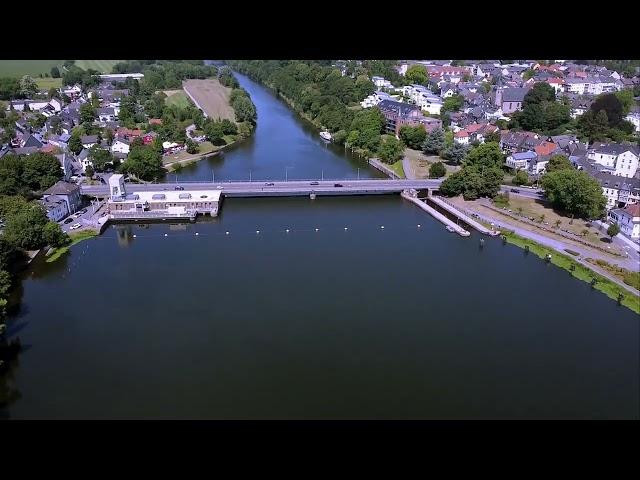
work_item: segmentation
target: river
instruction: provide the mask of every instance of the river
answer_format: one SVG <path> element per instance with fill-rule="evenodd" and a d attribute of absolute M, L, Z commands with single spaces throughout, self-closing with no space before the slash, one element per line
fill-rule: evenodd
<path fill-rule="evenodd" d="M 20 396 L 3 414 L 9 418 L 102 418 L 253 419 L 270 418 L 337 419 L 347 418 L 438 419 L 639 418 L 639 317 L 562 270 L 497 239 L 488 239 L 482 249 L 477 234 L 466 239 L 449 233 L 423 211 L 393 195 L 356 198 L 226 199 L 219 218 L 186 225 L 124 225 L 110 227 L 101 237 L 75 245 L 68 256 L 53 264 L 37 263 L 23 281 L 22 307 L 9 326 L 26 346 L 11 374 Z M 362 162 L 325 143 L 268 90 L 240 75 L 258 110 L 258 126 L 253 138 L 216 157 L 179 172 L 178 181 L 210 178 L 212 168 L 220 179 L 265 179 L 290 178 L 346 177 L 379 175 Z"/>

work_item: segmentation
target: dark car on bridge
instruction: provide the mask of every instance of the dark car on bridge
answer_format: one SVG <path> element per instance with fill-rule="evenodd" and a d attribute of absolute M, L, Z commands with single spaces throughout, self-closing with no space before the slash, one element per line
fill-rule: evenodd
<path fill-rule="evenodd" d="M 176 190 L 184 190 L 184 187 L 180 186 L 177 186 L 173 189 Z"/>
<path fill-rule="evenodd" d="M 334 187 L 343 187 L 343 185 L 338 183 L 334 184 Z"/>

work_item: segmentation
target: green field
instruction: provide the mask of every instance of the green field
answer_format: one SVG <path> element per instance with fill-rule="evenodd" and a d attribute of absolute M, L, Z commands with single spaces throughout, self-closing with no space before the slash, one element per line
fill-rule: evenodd
<path fill-rule="evenodd" d="M 62 78 L 54 78 L 48 77 L 50 78 L 34 78 L 37 84 L 40 89 L 48 90 L 51 88 L 58 88 L 62 86 Z"/>
<path fill-rule="evenodd" d="M 175 105 L 181 108 L 185 108 L 189 106 L 191 102 L 189 98 L 184 91 L 175 91 L 175 93 L 170 93 L 165 100 L 166 105 Z"/>
<path fill-rule="evenodd" d="M 89 69 L 89 68 L 97 70 L 105 74 L 112 73 L 112 69 L 115 64 L 124 61 L 122 60 L 76 60 L 75 65 L 85 70 Z"/>
<path fill-rule="evenodd" d="M 30 75 L 34 77 L 41 73 L 50 73 L 51 68 L 55 66 L 61 67 L 63 60 L 0 60 L 0 77 L 21 77 L 25 75 Z"/>

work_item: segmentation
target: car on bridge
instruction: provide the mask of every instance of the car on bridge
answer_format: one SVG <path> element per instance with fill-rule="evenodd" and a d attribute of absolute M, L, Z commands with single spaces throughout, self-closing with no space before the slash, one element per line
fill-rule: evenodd
<path fill-rule="evenodd" d="M 343 185 L 339 183 L 334 184 L 334 187 L 339 188 L 339 187 L 343 187 Z"/>
<path fill-rule="evenodd" d="M 173 189 L 176 190 L 180 190 L 180 191 L 184 190 L 184 187 L 180 186 L 177 186 Z"/>
<path fill-rule="evenodd" d="M 272 182 L 268 182 L 264 184 L 267 186 L 274 186 L 274 183 Z"/>
<path fill-rule="evenodd" d="M 318 181 L 314 181 L 310 183 L 310 185 L 315 186 L 315 185 L 319 185 L 319 182 Z"/>

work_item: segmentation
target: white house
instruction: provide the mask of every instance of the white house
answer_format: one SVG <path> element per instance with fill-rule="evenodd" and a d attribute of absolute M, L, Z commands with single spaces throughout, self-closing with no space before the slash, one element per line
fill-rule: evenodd
<path fill-rule="evenodd" d="M 633 239 L 640 239 L 640 204 L 627 205 L 624 209 L 613 209 L 609 211 L 608 218 L 613 222 L 617 223 L 620 228 L 621 233 Z"/>
<path fill-rule="evenodd" d="M 423 110 L 431 114 L 439 115 L 443 105 L 441 98 L 429 92 L 427 93 L 420 93 L 417 97 L 415 101 L 418 106 Z"/>
<path fill-rule="evenodd" d="M 115 139 L 111 146 L 111 152 L 113 153 L 117 153 L 128 154 L 130 150 L 130 146 L 129 142 L 123 139 Z"/>
<path fill-rule="evenodd" d="M 394 87 L 391 83 L 391 82 L 383 78 L 384 77 L 373 76 L 371 80 L 377 88 L 394 88 Z"/>
<path fill-rule="evenodd" d="M 385 92 L 377 91 L 367 97 L 360 103 L 363 108 L 368 108 L 376 105 L 384 100 L 392 100 L 391 96 Z"/>
<path fill-rule="evenodd" d="M 506 157 L 505 163 L 507 167 L 516 169 L 529 170 L 529 163 L 535 159 L 538 155 L 533 151 L 528 151 L 524 152 L 514 153 Z"/>
<path fill-rule="evenodd" d="M 98 136 L 96 135 L 89 135 L 85 136 L 81 136 L 81 142 L 84 148 L 88 149 L 90 148 L 98 143 Z"/>
<path fill-rule="evenodd" d="M 71 86 L 67 86 L 61 89 L 61 93 L 65 94 L 73 100 L 80 96 L 82 94 L 82 90 L 80 86 L 78 84 Z"/>
<path fill-rule="evenodd" d="M 603 144 L 589 150 L 587 158 L 604 167 L 602 170 L 617 176 L 632 177 L 636 174 L 638 167 L 640 153 L 639 148 L 631 145 L 613 144 Z"/>
<path fill-rule="evenodd" d="M 634 125 L 634 128 L 636 132 L 640 132 L 640 111 L 636 111 L 628 114 L 624 119 L 628 121 Z"/>
<path fill-rule="evenodd" d="M 67 203 L 64 198 L 60 197 L 56 195 L 49 195 L 49 196 L 41 200 L 41 204 L 45 207 L 47 217 L 52 221 L 57 222 L 61 220 L 66 217 L 69 213 L 68 207 Z"/>
<path fill-rule="evenodd" d="M 49 101 L 41 100 L 14 100 L 16 101 L 11 101 L 7 108 L 8 111 L 12 108 L 16 111 L 24 111 L 26 104 L 28 111 L 40 111 L 44 109 L 49 105 Z"/>

